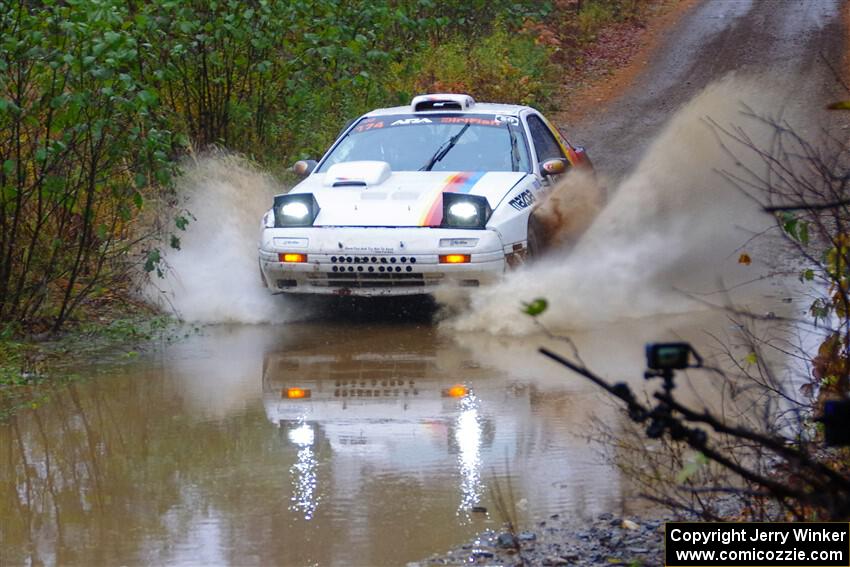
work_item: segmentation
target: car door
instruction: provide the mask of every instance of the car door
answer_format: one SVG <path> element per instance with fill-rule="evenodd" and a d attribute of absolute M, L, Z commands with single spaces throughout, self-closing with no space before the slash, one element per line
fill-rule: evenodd
<path fill-rule="evenodd" d="M 541 116 L 534 112 L 530 112 L 525 117 L 526 124 L 533 147 L 533 156 L 535 160 L 534 171 L 544 184 L 549 184 L 557 180 L 558 175 L 546 174 L 541 168 L 541 164 L 550 159 L 558 159 L 563 160 L 565 166 L 569 167 L 569 161 L 555 135 Z"/>

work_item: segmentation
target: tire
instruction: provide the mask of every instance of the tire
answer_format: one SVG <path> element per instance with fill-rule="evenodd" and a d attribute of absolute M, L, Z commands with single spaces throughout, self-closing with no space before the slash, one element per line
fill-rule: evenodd
<path fill-rule="evenodd" d="M 539 259 L 543 254 L 544 250 L 543 229 L 538 220 L 532 214 L 529 217 L 527 232 L 527 247 L 528 249 L 527 262 L 533 262 Z"/>
<path fill-rule="evenodd" d="M 269 287 L 265 277 L 262 270 L 262 264 L 260 260 L 258 260 L 258 269 L 261 280 L 261 282 L 264 288 L 268 289 Z"/>

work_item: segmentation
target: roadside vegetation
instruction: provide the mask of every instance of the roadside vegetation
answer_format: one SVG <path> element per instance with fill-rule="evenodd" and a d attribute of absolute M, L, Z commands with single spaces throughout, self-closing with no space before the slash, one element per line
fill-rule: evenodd
<path fill-rule="evenodd" d="M 432 0 L 237 1 L 157 0 L 153 1 L 83 0 L 29 2 L 0 0 L 0 343 L 0 385 L 16 384 L 31 375 L 19 353 L 32 343 L 94 320 L 106 327 L 110 321 L 147 319 L 154 313 L 133 299 L 139 273 L 158 274 L 164 247 L 180 248 L 181 236 L 192 221 L 191 211 L 179 210 L 174 181 L 185 156 L 213 147 L 245 155 L 267 170 L 282 176 L 295 159 L 319 156 L 348 119 L 377 106 L 407 103 L 415 93 L 444 90 L 467 92 L 480 99 L 519 102 L 552 109 L 566 65 L 581 66 L 582 48 L 593 44 L 600 29 L 645 17 L 661 0 L 511 0 L 439 2 Z"/>

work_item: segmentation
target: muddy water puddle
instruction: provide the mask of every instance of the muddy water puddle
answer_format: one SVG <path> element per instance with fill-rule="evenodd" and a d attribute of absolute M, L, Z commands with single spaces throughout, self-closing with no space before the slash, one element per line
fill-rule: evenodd
<path fill-rule="evenodd" d="M 84 370 L 92 378 L 56 387 L 50 400 L 0 426 L 0 564 L 123 564 L 402 565 L 462 543 L 481 530 L 500 526 L 492 489 L 510 487 L 521 525 L 557 514 L 580 521 L 603 512 L 628 513 L 635 507 L 616 469 L 601 459 L 607 449 L 586 441 L 593 418 L 615 426 L 622 416 L 588 383 L 570 374 L 535 352 L 544 343 L 569 353 L 567 346 L 537 338 L 497 338 L 474 334 L 450 335 L 430 325 L 309 323 L 280 326 L 215 327 L 121 365 L 96 365 Z M 586 361 L 606 376 L 642 384 L 643 342 L 663 338 L 683 338 L 707 345 L 706 327 L 722 335 L 729 327 L 723 315 L 703 314 L 614 325 L 573 335 Z M 455 383 L 470 388 L 467 396 L 451 397 Z"/>

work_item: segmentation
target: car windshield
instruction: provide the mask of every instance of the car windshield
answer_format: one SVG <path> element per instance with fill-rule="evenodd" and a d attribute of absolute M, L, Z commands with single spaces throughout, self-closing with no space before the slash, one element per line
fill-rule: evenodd
<path fill-rule="evenodd" d="M 460 114 L 430 114 L 426 116 L 409 114 L 364 118 L 335 146 L 317 170 L 323 172 L 336 163 L 366 160 L 387 161 L 393 171 L 531 171 L 525 138 L 517 117 L 509 116 Z"/>

